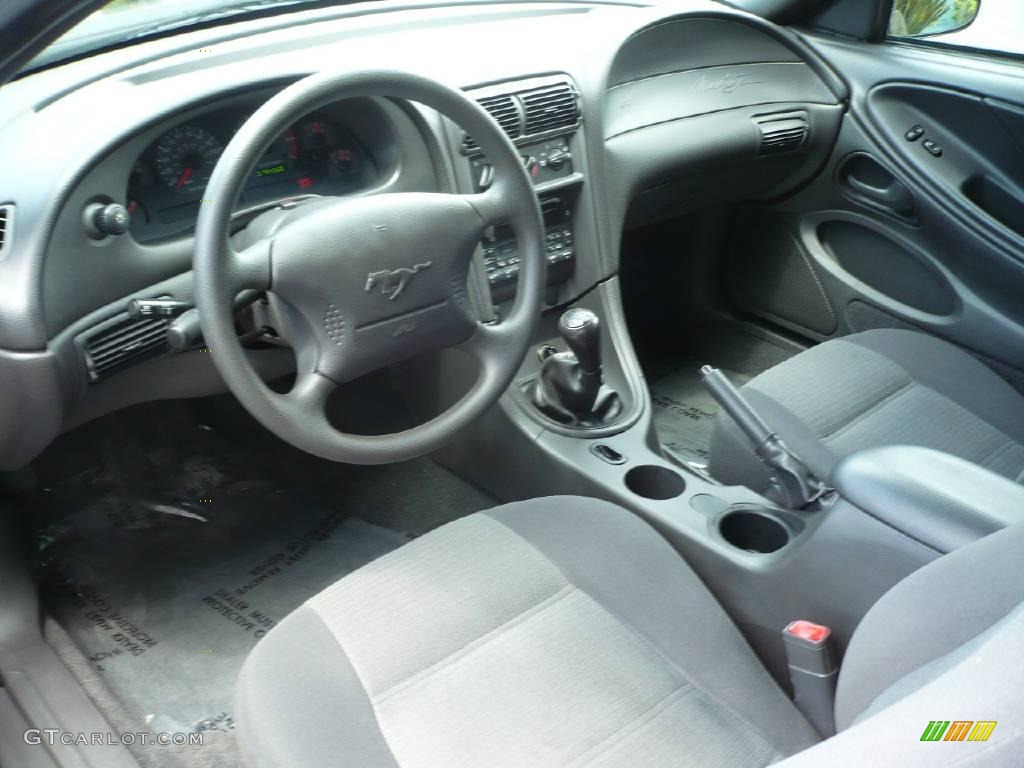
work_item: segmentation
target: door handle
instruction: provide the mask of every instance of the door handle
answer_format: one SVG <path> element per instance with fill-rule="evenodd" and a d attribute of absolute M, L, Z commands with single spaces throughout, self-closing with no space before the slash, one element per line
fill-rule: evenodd
<path fill-rule="evenodd" d="M 881 209 L 908 221 L 915 220 L 915 200 L 909 188 L 891 171 L 867 152 L 855 151 L 844 157 L 837 165 L 834 178 L 844 195 L 853 200 L 877 209 Z"/>
<path fill-rule="evenodd" d="M 907 213 L 914 210 L 914 200 L 912 194 L 904 184 L 894 177 L 886 187 L 881 187 L 870 184 L 858 178 L 852 174 L 848 174 L 845 180 L 850 189 L 860 196 L 898 212 Z"/>

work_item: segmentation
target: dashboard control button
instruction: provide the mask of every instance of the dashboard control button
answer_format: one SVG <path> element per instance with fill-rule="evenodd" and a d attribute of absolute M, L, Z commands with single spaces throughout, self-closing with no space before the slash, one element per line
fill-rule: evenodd
<path fill-rule="evenodd" d="M 91 237 L 100 238 L 108 235 L 117 236 L 125 233 L 130 229 L 132 218 L 126 206 L 114 203 L 107 204 L 95 203 L 86 207 L 85 214 L 85 222 L 88 233 Z"/>
<path fill-rule="evenodd" d="M 915 125 L 906 132 L 905 139 L 909 142 L 915 142 L 925 134 L 925 128 L 921 125 Z"/>
<path fill-rule="evenodd" d="M 98 209 L 94 216 L 94 223 L 100 232 L 110 235 L 121 235 L 128 231 L 131 221 L 131 217 L 126 207 L 117 203 L 104 206 Z"/>

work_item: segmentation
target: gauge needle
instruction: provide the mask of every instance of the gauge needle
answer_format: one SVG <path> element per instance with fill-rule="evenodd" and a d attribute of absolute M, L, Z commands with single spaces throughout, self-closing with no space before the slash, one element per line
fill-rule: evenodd
<path fill-rule="evenodd" d="M 190 167 L 186 167 L 182 173 L 176 185 L 176 189 L 181 189 L 188 181 L 192 175 L 192 170 Z"/>

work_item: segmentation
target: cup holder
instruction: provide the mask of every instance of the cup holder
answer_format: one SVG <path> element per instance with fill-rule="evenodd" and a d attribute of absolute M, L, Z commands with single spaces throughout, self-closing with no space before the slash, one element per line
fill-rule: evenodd
<path fill-rule="evenodd" d="M 790 540 L 790 531 L 778 520 L 753 507 L 727 512 L 719 522 L 719 530 L 723 538 L 734 547 L 754 554 L 767 554 L 775 552 L 784 547 Z"/>
<path fill-rule="evenodd" d="M 677 497 L 682 494 L 686 487 L 685 481 L 681 475 L 668 468 L 655 465 L 642 465 L 630 469 L 625 476 L 625 483 L 628 489 L 639 496 L 654 500 L 667 500 Z"/>

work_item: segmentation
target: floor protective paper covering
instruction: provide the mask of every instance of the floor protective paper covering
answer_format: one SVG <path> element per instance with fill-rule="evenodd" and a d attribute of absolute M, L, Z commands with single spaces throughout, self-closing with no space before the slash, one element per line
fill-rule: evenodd
<path fill-rule="evenodd" d="M 703 467 L 708 464 L 711 439 L 719 406 L 703 385 L 700 370 L 701 362 L 690 361 L 678 369 L 655 380 L 649 385 L 654 411 L 655 427 L 663 447 L 683 463 Z M 727 376 L 737 388 L 750 380 L 751 376 L 725 370 Z"/>
<path fill-rule="evenodd" d="M 160 483 L 137 482 L 112 488 L 44 532 L 38 561 L 52 612 L 122 704 L 153 732 L 232 731 L 232 703 L 235 680 L 243 661 L 262 636 L 307 599 L 340 578 L 408 541 L 406 535 L 294 499 L 251 467 L 233 466 L 230 457 L 200 456 L 173 467 L 160 467 Z"/>

